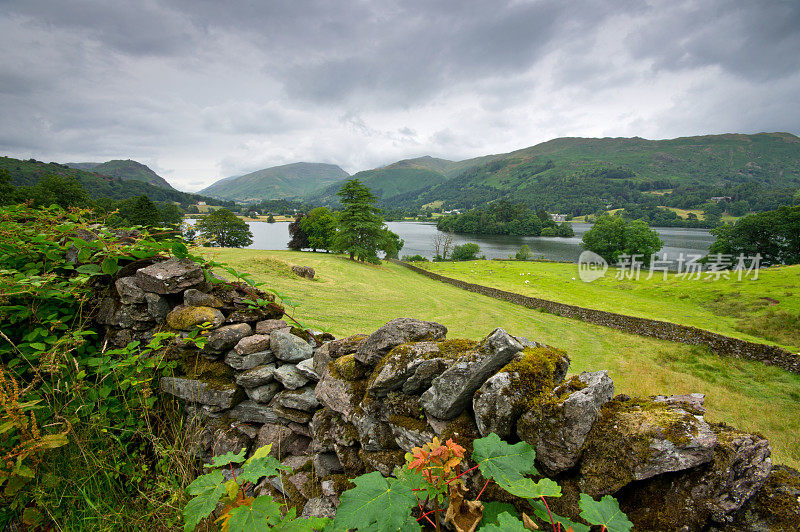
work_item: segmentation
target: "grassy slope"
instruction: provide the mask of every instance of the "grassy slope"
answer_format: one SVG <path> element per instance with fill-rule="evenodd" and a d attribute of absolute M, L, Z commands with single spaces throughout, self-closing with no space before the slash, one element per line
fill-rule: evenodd
<path fill-rule="evenodd" d="M 735 275 L 729 280 L 688 280 L 670 273 L 665 281 L 658 272 L 649 281 L 644 274 L 637 280 L 615 280 L 616 269 L 609 270 L 603 278 L 590 283 L 581 282 L 576 264 L 504 261 L 453 262 L 417 264 L 439 274 L 526 295 L 602 310 L 689 325 L 752 341 L 781 344 L 793 350 L 800 350 L 800 266 L 787 266 L 762 269 L 757 280 L 745 278 L 738 282 Z M 787 315 L 796 317 L 795 323 L 787 322 Z"/>
<path fill-rule="evenodd" d="M 90 170 L 93 172 L 129 180 L 141 181 L 152 185 L 173 190 L 175 189 L 162 177 L 157 174 L 151 169 L 145 165 L 136 161 L 130 160 L 112 160 L 95 166 Z"/>
<path fill-rule="evenodd" d="M 771 439 L 775 461 L 797 467 L 800 462 L 800 376 L 752 362 L 715 357 L 699 348 L 630 335 L 617 331 L 526 309 L 512 304 L 470 293 L 428 279 L 401 267 L 388 264 L 377 266 L 355 263 L 334 255 L 280 251 L 205 249 L 203 253 L 250 273 L 258 280 L 299 302 L 293 314 L 307 326 L 329 330 L 338 337 L 358 332 L 372 332 L 392 318 L 404 316 L 437 321 L 449 327 L 449 337 L 481 338 L 496 327 L 565 349 L 572 358 L 571 371 L 607 369 L 615 382 L 617 393 L 642 394 L 701 392 L 707 394 L 708 419 L 729 423 L 745 430 L 762 432 Z M 292 275 L 289 267 L 294 264 L 314 267 L 317 273 L 313 282 Z"/>

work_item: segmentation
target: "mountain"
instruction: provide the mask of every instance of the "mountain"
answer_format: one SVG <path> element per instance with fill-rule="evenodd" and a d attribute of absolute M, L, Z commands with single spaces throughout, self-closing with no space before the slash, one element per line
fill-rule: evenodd
<path fill-rule="evenodd" d="M 32 159 L 22 160 L 6 157 L 0 157 L 0 170 L 7 170 L 10 176 L 12 184 L 16 186 L 34 186 L 43 176 L 52 175 L 72 176 L 77 179 L 90 194 L 93 199 L 102 198 L 123 199 L 145 195 L 154 201 L 164 201 L 177 202 L 183 205 L 187 205 L 202 201 L 216 205 L 226 203 L 212 198 L 195 194 L 191 194 L 137 180 L 125 179 L 83 170 L 58 163 L 46 163 Z"/>
<path fill-rule="evenodd" d="M 442 201 L 447 208 L 470 208 L 505 199 L 556 212 L 590 214 L 609 205 L 632 203 L 660 204 L 657 195 L 674 192 L 687 198 L 686 205 L 692 205 L 691 193 L 701 190 L 694 204 L 702 203 L 719 191 L 719 195 L 731 196 L 744 188 L 750 191 L 749 200 L 766 191 L 784 196 L 800 185 L 800 137 L 787 133 L 761 133 L 752 135 L 733 134 L 686 137 L 667 140 L 649 140 L 641 138 L 560 138 L 504 154 L 489 155 L 457 162 L 426 157 L 404 161 L 357 174 L 379 197 L 384 207 L 415 209 L 435 201 Z M 335 203 L 335 195 L 340 183 L 309 196 L 309 200 L 320 204 Z"/>
<path fill-rule="evenodd" d="M 136 161 L 129 160 L 111 160 L 104 163 L 95 163 L 91 162 L 77 163 L 66 163 L 67 166 L 78 169 L 128 180 L 141 181 L 156 186 L 173 190 L 175 189 L 163 178 L 157 174 L 147 166 Z"/>
<path fill-rule="evenodd" d="M 244 175 L 225 178 L 198 192 L 221 199 L 243 202 L 252 202 L 296 197 L 300 197 L 312 191 L 347 178 L 349 174 L 336 165 L 319 163 L 308 163 L 302 162 L 268 168 Z"/>

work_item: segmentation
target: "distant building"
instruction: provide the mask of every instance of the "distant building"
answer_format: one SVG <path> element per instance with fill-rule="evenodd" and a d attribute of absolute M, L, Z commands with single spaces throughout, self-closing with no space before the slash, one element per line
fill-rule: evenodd
<path fill-rule="evenodd" d="M 444 211 L 443 210 L 443 214 L 461 214 L 461 211 L 458 209 L 452 209 L 454 210 Z"/>
<path fill-rule="evenodd" d="M 550 216 L 553 221 L 558 222 L 565 222 L 566 220 L 566 215 L 562 214 L 552 213 L 550 213 Z"/>
<path fill-rule="evenodd" d="M 204 201 L 198 201 L 197 204 L 199 206 L 206 206 L 206 202 Z"/>
<path fill-rule="evenodd" d="M 726 196 L 718 196 L 716 197 L 711 197 L 710 200 L 715 202 L 719 202 L 723 200 L 730 200 L 733 198 Z"/>

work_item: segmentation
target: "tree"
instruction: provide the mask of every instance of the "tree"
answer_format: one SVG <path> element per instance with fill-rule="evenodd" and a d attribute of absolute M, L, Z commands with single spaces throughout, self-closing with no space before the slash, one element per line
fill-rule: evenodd
<path fill-rule="evenodd" d="M 434 249 L 434 259 L 446 260 L 454 244 L 453 232 L 437 232 L 433 237 L 432 241 Z"/>
<path fill-rule="evenodd" d="M 562 222 L 558 227 L 556 231 L 556 236 L 561 237 L 570 238 L 574 236 L 574 230 L 571 223 L 567 222 Z"/>
<path fill-rule="evenodd" d="M 10 181 L 10 175 L 7 170 L 3 169 L 0 172 L 0 205 L 6 205 L 15 203 L 16 197 L 16 187 L 13 186 Z"/>
<path fill-rule="evenodd" d="M 517 260 L 522 260 L 520 261 L 528 260 L 532 255 L 530 247 L 525 243 L 516 254 L 515 256 Z"/>
<path fill-rule="evenodd" d="M 226 209 L 219 209 L 197 221 L 196 227 L 202 238 L 206 240 L 212 247 L 246 247 L 253 243 L 252 234 L 246 222 L 238 218 L 230 211 Z"/>
<path fill-rule="evenodd" d="M 452 253 L 452 260 L 457 261 L 464 261 L 475 260 L 477 257 L 477 253 L 480 252 L 479 244 L 469 242 L 462 245 L 455 246 Z"/>
<path fill-rule="evenodd" d="M 383 220 L 380 216 L 380 210 L 373 205 L 377 200 L 376 196 L 358 178 L 348 180 L 337 193 L 344 208 L 341 212 L 339 217 L 338 230 L 335 241 L 336 249 L 349 254 L 351 261 L 356 257 L 359 261 L 378 262 L 377 253 L 385 236 Z"/>
<path fill-rule="evenodd" d="M 176 226 L 183 221 L 184 211 L 179 206 L 172 203 L 164 203 L 159 209 L 161 221 L 164 225 L 171 226 Z"/>
<path fill-rule="evenodd" d="M 772 211 L 748 215 L 740 219 L 733 225 L 723 225 L 710 230 L 717 238 L 710 248 L 709 256 L 718 254 L 731 255 L 735 261 L 740 254 L 749 257 L 761 256 L 760 264 L 765 266 L 777 264 L 800 264 L 800 206 L 785 206 Z"/>
<path fill-rule="evenodd" d="M 660 250 L 663 244 L 656 231 L 650 228 L 648 224 L 642 220 L 627 221 L 621 217 L 615 216 L 600 216 L 592 228 L 584 234 L 582 244 L 584 248 L 598 254 L 610 263 L 616 263 L 620 255 L 641 255 L 642 262 L 649 266 L 650 256 Z"/>
<path fill-rule="evenodd" d="M 162 222 L 161 216 L 159 211 L 155 204 L 146 195 L 142 195 L 135 200 L 131 207 L 130 211 L 125 213 L 125 217 L 131 225 L 138 225 L 146 227 L 153 227 L 160 226 Z"/>
<path fill-rule="evenodd" d="M 78 180 L 71 176 L 50 175 L 43 177 L 34 187 L 23 188 L 33 200 L 34 204 L 38 206 L 47 206 L 56 204 L 64 208 L 75 207 L 85 207 L 90 205 L 91 201 L 88 194 Z"/>
<path fill-rule="evenodd" d="M 276 222 L 274 217 L 273 214 L 270 213 L 267 218 L 267 223 L 274 223 Z"/>
<path fill-rule="evenodd" d="M 290 249 L 298 251 L 310 247 L 307 233 L 302 229 L 302 222 L 305 215 L 303 214 L 298 214 L 295 219 L 294 222 L 290 223 L 288 228 L 291 239 L 287 246 Z"/>
<path fill-rule="evenodd" d="M 306 216 L 301 219 L 300 226 L 307 236 L 307 247 L 311 247 L 315 251 L 319 249 L 329 250 L 333 248 L 337 225 L 336 216 L 330 210 L 325 207 L 318 207 L 309 212 Z"/>
<path fill-rule="evenodd" d="M 385 253 L 385 257 L 388 258 L 397 259 L 400 251 L 404 245 L 404 240 L 400 238 L 397 234 L 384 227 L 382 230 L 382 234 L 381 241 L 378 248 Z"/>

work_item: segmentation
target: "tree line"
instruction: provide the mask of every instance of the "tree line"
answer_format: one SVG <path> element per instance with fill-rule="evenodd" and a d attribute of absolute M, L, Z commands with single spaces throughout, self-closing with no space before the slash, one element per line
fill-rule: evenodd
<path fill-rule="evenodd" d="M 437 229 L 444 232 L 497 235 L 532 236 L 555 236 L 570 237 L 574 235 L 571 224 L 567 223 L 557 224 L 545 210 L 534 211 L 522 203 L 513 203 L 503 200 L 499 200 L 486 207 L 473 209 L 460 214 L 453 214 L 441 217 L 437 222 Z"/>

